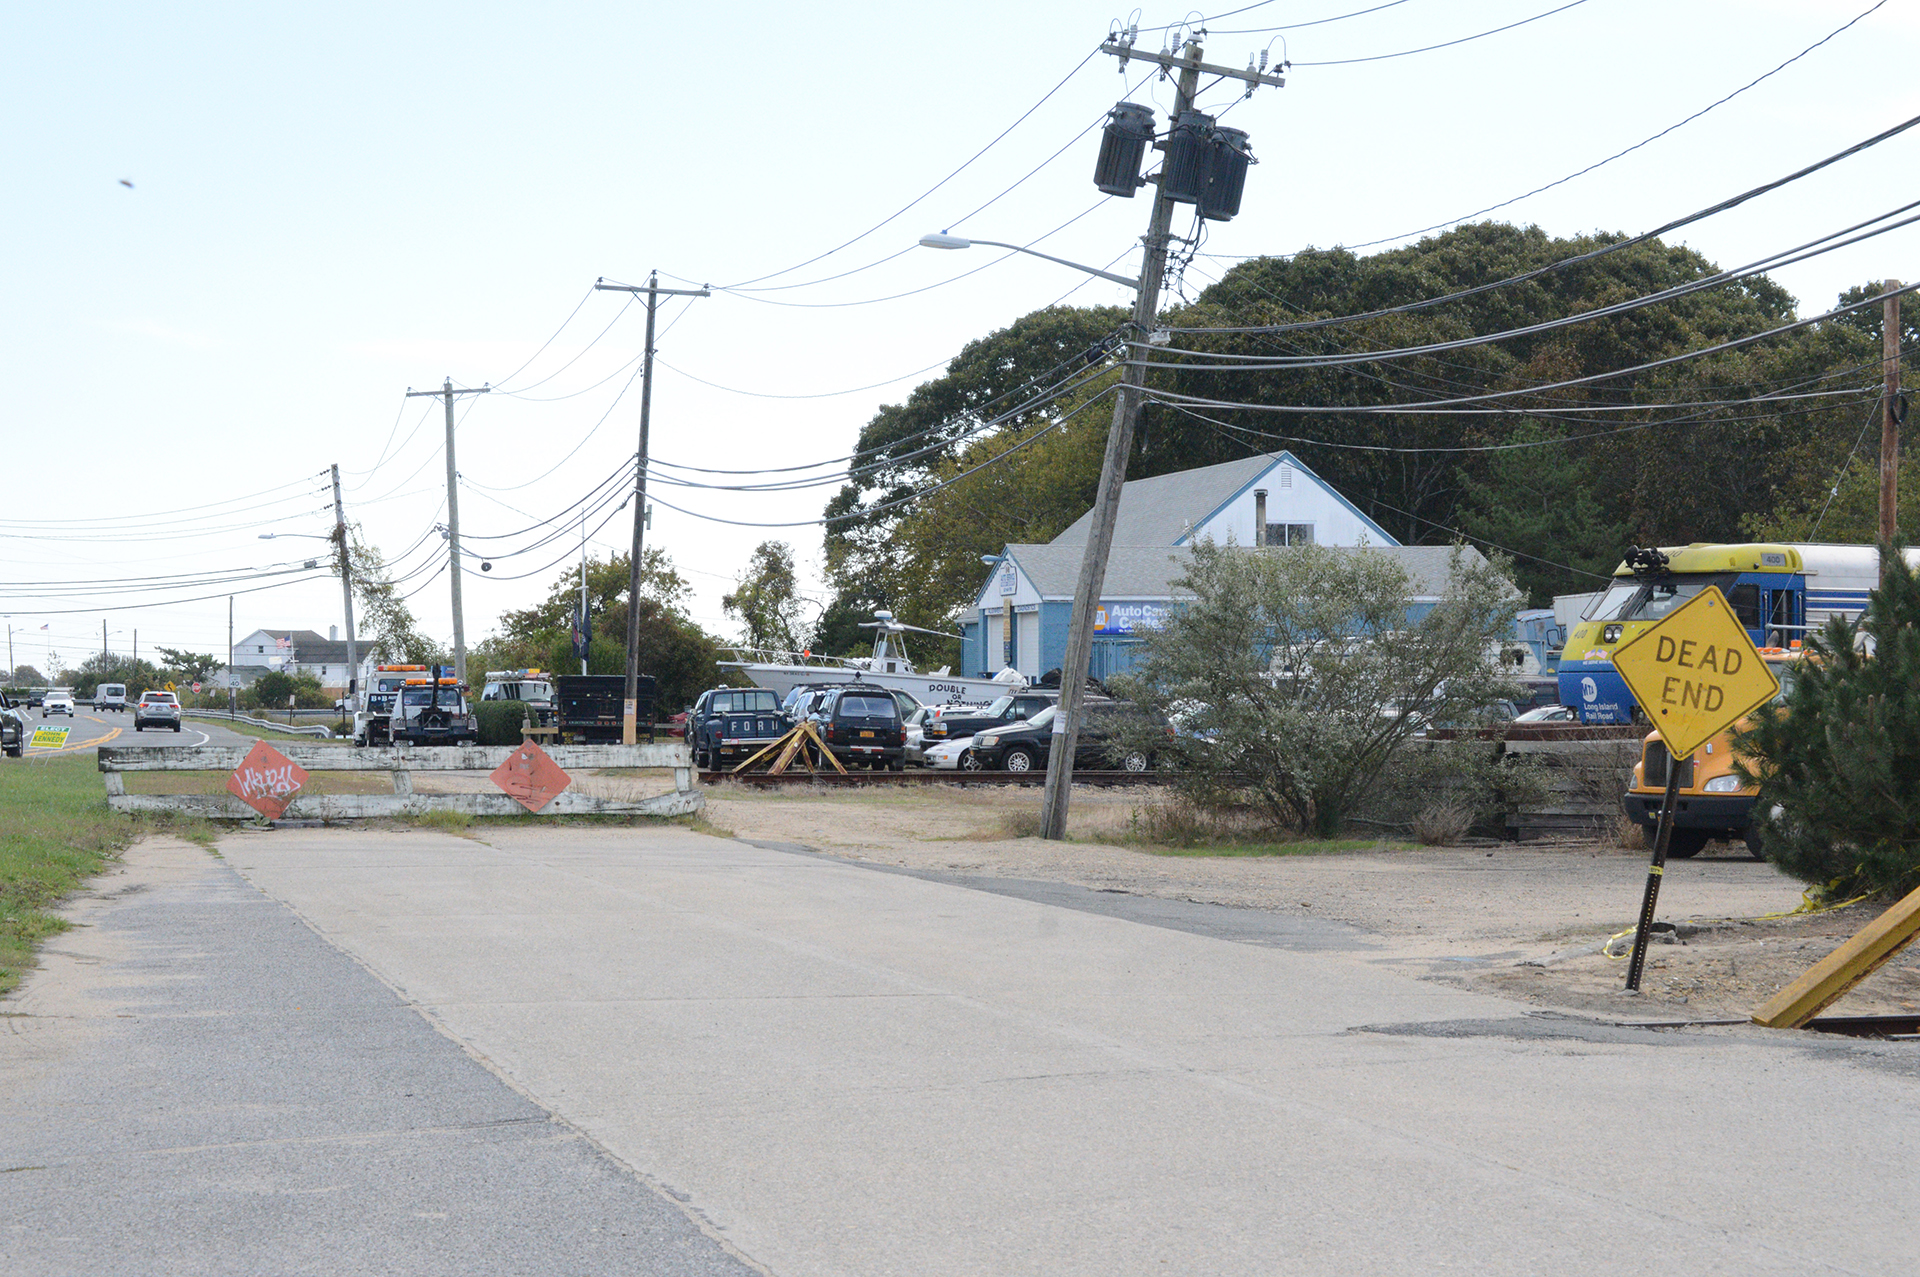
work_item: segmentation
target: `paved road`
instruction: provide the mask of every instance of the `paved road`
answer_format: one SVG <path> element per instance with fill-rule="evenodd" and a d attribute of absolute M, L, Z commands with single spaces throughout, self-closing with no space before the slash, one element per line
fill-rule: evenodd
<path fill-rule="evenodd" d="M 183 718 L 181 732 L 154 728 L 136 731 L 131 710 L 121 713 L 88 710 L 83 708 L 70 720 L 61 715 L 43 720 L 37 710 L 29 711 L 30 726 L 35 727 L 71 727 L 66 746 L 59 749 L 29 749 L 29 757 L 89 750 L 108 744 L 118 747 L 171 746 L 217 746 L 250 747 L 256 738 L 235 731 L 213 719 Z"/>
<path fill-rule="evenodd" d="M 164 953 L 130 936 L 130 959 L 182 964 L 182 982 L 233 917 L 278 900 L 569 1130 L 579 1132 L 753 1262 L 777 1274 L 1440 1272 L 1912 1272 L 1920 1175 L 1920 1055 L 1913 1048 L 1750 1030 L 1649 1031 L 1532 1014 L 1514 1004 L 1392 974 L 1371 961 L 1363 937 L 1256 926 L 1143 904 L 1037 891 L 1026 899 L 673 829 L 487 828 L 481 839 L 322 828 L 237 834 L 225 841 L 219 898 L 169 931 Z M 298 1051 L 374 1062 L 364 996 L 301 1023 Z M 113 1216 L 118 1227 L 213 1217 L 218 1177 L 174 1209 L 146 1203 Z M 98 1192 L 39 1223 L 98 1237 L 85 1212 Z M 264 1166 L 251 1190 L 273 1198 L 284 1186 Z M 277 1102 L 324 1106 L 327 1086 Z M 116 1183 L 100 1137 L 99 1190 Z M 282 1006 L 251 1032 L 294 1024 Z M 179 1099 L 188 1116 L 207 1105 L 198 1091 Z M 384 1215 L 364 1225 L 387 1240 Z"/>

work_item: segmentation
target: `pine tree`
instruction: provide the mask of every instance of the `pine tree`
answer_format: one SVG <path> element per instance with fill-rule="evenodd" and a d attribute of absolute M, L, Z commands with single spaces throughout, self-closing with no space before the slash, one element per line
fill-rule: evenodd
<path fill-rule="evenodd" d="M 1835 620 L 1808 641 L 1809 654 L 1793 675 L 1780 712 L 1760 715 L 1736 743 L 1760 785 L 1756 814 L 1767 858 L 1795 877 L 1827 888 L 1827 894 L 1865 892 L 1898 897 L 1920 886 L 1920 580 L 1897 547 L 1882 549 L 1885 575 L 1857 625 Z"/>

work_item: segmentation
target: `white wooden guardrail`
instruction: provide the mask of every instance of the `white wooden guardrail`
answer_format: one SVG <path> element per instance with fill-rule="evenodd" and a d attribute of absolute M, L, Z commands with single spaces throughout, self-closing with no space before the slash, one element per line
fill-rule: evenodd
<path fill-rule="evenodd" d="M 418 793 L 413 786 L 415 772 L 493 772 L 518 751 L 510 746 L 353 748 L 286 743 L 277 747 L 284 757 L 308 772 L 388 772 L 392 778 L 392 794 L 296 794 L 286 807 L 283 818 L 330 821 L 454 811 L 473 815 L 529 817 L 534 814 L 506 792 Z M 601 814 L 667 816 L 695 813 L 706 806 L 695 782 L 690 749 L 682 742 L 645 744 L 552 746 L 544 751 L 569 776 L 606 768 L 673 768 L 676 788 L 669 792 L 639 799 L 609 798 L 568 791 L 558 793 L 539 810 L 539 815 Z M 131 794 L 125 791 L 125 772 L 234 772 L 250 751 L 231 747 L 101 747 L 97 752 L 111 808 L 124 811 L 171 811 L 213 818 L 254 819 L 257 811 L 232 794 Z"/>

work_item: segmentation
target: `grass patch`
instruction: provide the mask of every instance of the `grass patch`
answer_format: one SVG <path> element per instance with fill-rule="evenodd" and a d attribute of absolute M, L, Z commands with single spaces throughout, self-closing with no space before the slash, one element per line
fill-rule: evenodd
<path fill-rule="evenodd" d="M 70 926 L 50 910 L 113 862 L 142 833 L 163 830 L 210 847 L 214 834 L 208 822 L 196 819 L 116 813 L 108 807 L 95 759 L 90 753 L 7 761 L 0 769 L 0 995 L 12 991 L 33 963 L 33 946 Z"/>
<path fill-rule="evenodd" d="M 276 742 L 287 742 L 302 744 L 351 747 L 351 739 L 344 737 L 322 739 L 310 734 L 263 728 L 251 724 L 225 719 L 197 719 L 189 715 L 182 721 L 189 723 L 218 726 L 238 734 Z M 337 724 L 328 723 L 330 729 L 337 730 Z"/>
<path fill-rule="evenodd" d="M 403 818 L 419 827 L 434 829 L 442 832 L 464 836 L 469 834 L 475 822 L 474 817 L 465 812 L 445 810 L 433 810 Z"/>

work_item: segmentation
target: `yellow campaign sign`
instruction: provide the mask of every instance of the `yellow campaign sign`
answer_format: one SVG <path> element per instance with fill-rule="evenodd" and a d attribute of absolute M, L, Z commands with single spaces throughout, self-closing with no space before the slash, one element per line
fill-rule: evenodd
<path fill-rule="evenodd" d="M 64 748 L 68 739 L 70 727 L 50 728 L 41 727 L 34 730 L 30 743 L 31 748 Z"/>
<path fill-rule="evenodd" d="M 1613 654 L 1615 667 L 1675 758 L 1688 758 L 1706 741 L 1778 693 L 1779 685 L 1718 587 L 1709 587 Z"/>

